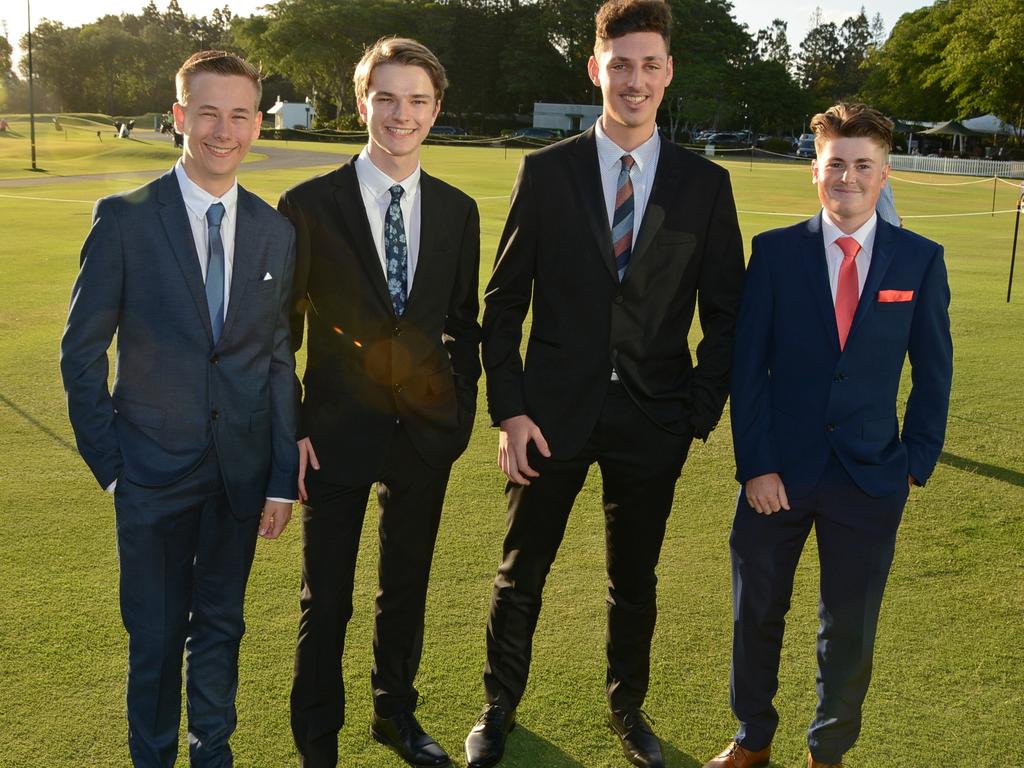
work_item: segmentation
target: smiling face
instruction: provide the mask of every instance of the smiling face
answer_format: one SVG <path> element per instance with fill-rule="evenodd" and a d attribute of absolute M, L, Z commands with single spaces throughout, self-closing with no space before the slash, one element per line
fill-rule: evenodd
<path fill-rule="evenodd" d="M 837 137 L 819 140 L 817 159 L 812 162 L 812 178 L 817 187 L 819 200 L 834 222 L 847 234 L 852 233 L 869 220 L 874 211 L 883 185 L 886 181 L 889 170 L 886 150 L 876 141 L 867 137 Z"/>
<path fill-rule="evenodd" d="M 630 150 L 649 139 L 654 129 L 657 112 L 673 73 L 672 58 L 668 54 L 664 38 L 657 32 L 644 31 L 631 33 L 607 40 L 599 51 L 588 61 L 588 72 L 593 83 L 601 87 L 603 96 L 602 126 L 609 137 L 623 149 Z"/>
<path fill-rule="evenodd" d="M 359 114 L 368 127 L 369 138 L 368 151 L 374 165 L 395 180 L 402 180 L 414 171 L 419 161 L 419 149 L 439 113 L 440 103 L 435 96 L 434 86 L 426 70 L 420 66 L 389 63 L 375 66 L 370 75 L 366 97 L 358 101 Z"/>
<path fill-rule="evenodd" d="M 199 72 L 190 77 L 186 104 L 174 103 L 173 110 L 177 130 L 184 135 L 183 152 L 183 163 L 186 174 L 199 186 L 211 194 L 218 197 L 225 193 L 234 182 L 237 169 L 259 133 L 262 117 L 256 105 L 257 91 L 252 81 L 242 75 L 225 75 L 208 72 Z"/>

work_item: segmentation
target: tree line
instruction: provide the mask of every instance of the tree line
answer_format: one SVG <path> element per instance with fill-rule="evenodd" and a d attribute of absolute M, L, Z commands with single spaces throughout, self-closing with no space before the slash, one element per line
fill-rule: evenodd
<path fill-rule="evenodd" d="M 446 66 L 451 84 L 444 103 L 445 119 L 482 132 L 491 123 L 531 112 L 534 101 L 598 104 L 601 98 L 584 73 L 593 43 L 593 15 L 601 0 L 277 0 L 261 15 L 237 18 L 226 5 L 201 18 L 185 14 L 175 0 L 162 12 L 152 0 L 139 14 L 109 15 L 76 28 L 45 18 L 32 31 L 37 110 L 131 115 L 167 110 L 172 99 L 174 71 L 192 50 L 214 47 L 235 50 L 261 65 L 267 76 L 264 108 L 277 98 L 314 98 L 320 126 L 354 127 L 353 69 L 365 46 L 386 33 L 413 36 L 432 48 Z M 735 20 L 730 0 L 669 0 L 675 19 L 672 48 L 677 74 L 663 100 L 662 123 L 674 133 L 698 128 L 739 129 L 770 133 L 800 132 L 811 114 L 840 99 L 864 99 L 906 120 L 937 120 L 989 111 L 1018 126 L 1024 117 L 1024 0 L 938 0 L 931 6 L 903 15 L 885 40 L 883 18 L 862 11 L 839 24 L 824 21 L 819 9 L 809 32 L 794 49 L 784 20 L 754 32 Z M 12 68 L 13 46 L 0 35 L 0 111 L 26 111 L 27 58 L 22 57 L 17 75 Z M 24 52 L 27 38 L 17 41 Z"/>

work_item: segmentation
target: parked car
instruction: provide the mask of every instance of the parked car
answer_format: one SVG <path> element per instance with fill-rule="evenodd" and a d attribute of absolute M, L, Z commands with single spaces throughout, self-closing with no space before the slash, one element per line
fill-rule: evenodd
<path fill-rule="evenodd" d="M 454 126 L 440 125 L 433 125 L 428 133 L 436 135 L 446 135 L 461 136 L 466 135 L 469 133 L 464 129 Z"/>
<path fill-rule="evenodd" d="M 720 132 L 711 135 L 706 141 L 707 144 L 711 144 L 717 147 L 731 148 L 747 146 L 741 134 Z"/>
<path fill-rule="evenodd" d="M 816 151 L 813 136 L 809 139 L 801 139 L 798 144 L 796 151 L 797 157 L 808 158 L 816 158 Z"/>

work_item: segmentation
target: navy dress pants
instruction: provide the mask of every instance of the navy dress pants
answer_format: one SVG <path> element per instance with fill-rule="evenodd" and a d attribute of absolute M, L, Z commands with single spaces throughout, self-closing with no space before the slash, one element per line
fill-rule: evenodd
<path fill-rule="evenodd" d="M 115 495 L 122 618 L 130 639 L 127 690 L 128 743 L 135 768 L 170 768 L 176 761 L 181 710 L 182 659 L 184 652 L 190 764 L 195 768 L 225 768 L 234 765 L 228 740 L 236 725 L 235 695 L 237 690 L 239 645 L 244 632 L 243 607 L 245 588 L 255 551 L 259 514 L 237 519 L 232 515 L 222 483 L 214 450 L 186 478 L 159 489 L 135 485 L 123 477 L 118 480 Z"/>
<path fill-rule="evenodd" d="M 789 609 L 795 571 L 811 527 L 815 528 L 820 564 L 819 628 L 817 638 L 817 709 L 807 735 L 810 752 L 820 762 L 838 763 L 858 738 L 861 725 L 861 708 L 868 689 L 880 604 L 894 554 L 895 539 L 909 489 L 881 498 L 870 497 L 858 488 L 834 454 L 819 484 L 809 496 L 790 500 L 791 509 L 768 515 L 757 514 L 740 492 L 730 543 L 732 560 L 734 628 L 730 697 L 732 709 L 740 724 L 736 739 L 745 749 L 761 750 L 771 742 L 778 724 L 778 714 L 772 703 L 778 687 L 778 673 L 786 614 Z"/>

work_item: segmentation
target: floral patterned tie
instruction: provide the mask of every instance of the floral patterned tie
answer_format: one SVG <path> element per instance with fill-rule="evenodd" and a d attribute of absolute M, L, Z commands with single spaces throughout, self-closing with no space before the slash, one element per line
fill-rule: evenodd
<path fill-rule="evenodd" d="M 408 273 L 408 247 L 400 201 L 405 189 L 397 184 L 389 188 L 392 198 L 385 217 L 384 226 L 384 241 L 386 257 L 388 288 L 396 316 L 400 317 L 404 314 L 407 295 Z"/>

